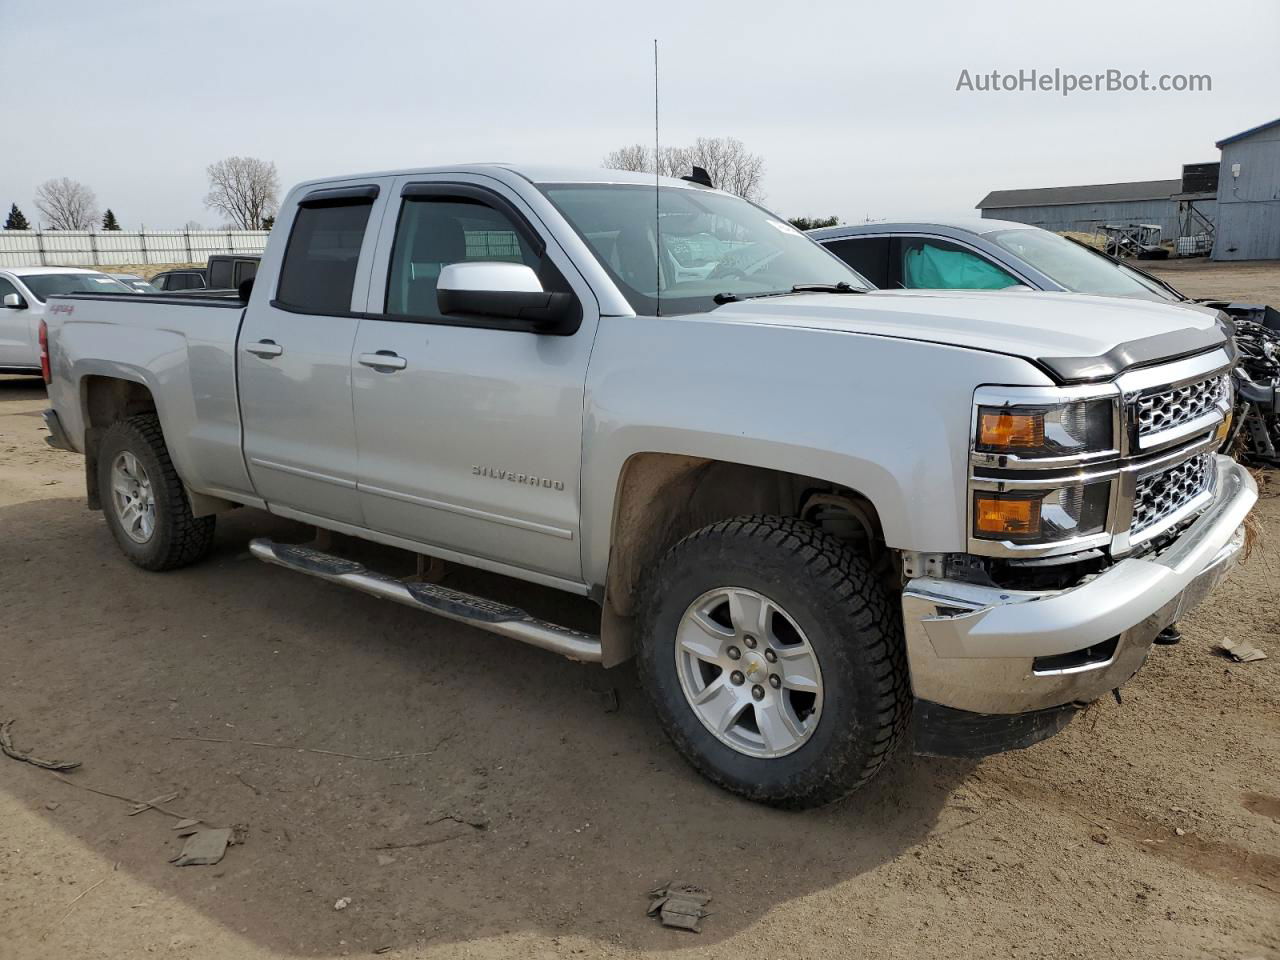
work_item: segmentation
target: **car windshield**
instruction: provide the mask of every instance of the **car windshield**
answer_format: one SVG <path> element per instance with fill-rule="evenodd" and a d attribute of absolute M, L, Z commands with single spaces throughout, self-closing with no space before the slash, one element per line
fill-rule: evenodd
<path fill-rule="evenodd" d="M 91 273 L 73 273 L 69 274 L 41 274 L 25 275 L 21 277 L 22 282 L 37 300 L 43 302 L 51 296 L 73 293 L 131 293 L 130 288 L 123 283 L 103 274 Z"/>
<path fill-rule="evenodd" d="M 1014 228 L 987 233 L 985 237 L 1016 256 L 1069 291 L 1087 294 L 1172 300 L 1172 295 L 1105 257 L 1047 230 Z"/>
<path fill-rule="evenodd" d="M 741 198 L 694 188 L 659 187 L 635 184 L 546 184 L 540 188 L 592 250 L 637 314 L 665 316 L 714 310 L 717 296 L 742 298 L 790 292 L 795 285 L 843 283 L 860 290 L 872 286 L 848 266 L 786 222 Z M 658 238 L 655 244 L 655 212 Z"/>

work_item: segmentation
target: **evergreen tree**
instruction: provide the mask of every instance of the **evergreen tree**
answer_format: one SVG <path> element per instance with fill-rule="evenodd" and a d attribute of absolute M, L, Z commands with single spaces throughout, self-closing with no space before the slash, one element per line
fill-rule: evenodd
<path fill-rule="evenodd" d="M 31 229 L 30 224 L 15 203 L 11 205 L 11 209 L 5 222 L 3 229 L 8 230 L 27 230 Z"/>
<path fill-rule="evenodd" d="M 102 222 L 101 229 L 104 231 L 119 231 L 121 228 L 113 211 L 109 207 L 105 213 Z"/>
<path fill-rule="evenodd" d="M 264 216 L 261 221 L 261 229 L 264 230 L 269 231 L 273 228 L 275 221 L 275 216 Z"/>

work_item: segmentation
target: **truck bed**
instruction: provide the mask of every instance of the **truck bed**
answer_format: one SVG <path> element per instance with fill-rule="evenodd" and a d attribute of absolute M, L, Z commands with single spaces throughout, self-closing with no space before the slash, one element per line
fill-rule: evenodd
<path fill-rule="evenodd" d="M 237 297 L 158 294 L 119 295 L 72 294 L 50 298 L 46 318 L 53 369 L 50 397 L 72 442 L 81 442 L 93 396 L 93 380 L 82 390 L 78 386 L 84 377 L 122 378 L 145 386 L 155 398 L 166 437 L 185 438 L 172 444 L 172 459 L 192 489 L 229 495 L 253 494 L 240 451 L 240 425 L 236 389 L 235 347 L 245 305 Z"/>

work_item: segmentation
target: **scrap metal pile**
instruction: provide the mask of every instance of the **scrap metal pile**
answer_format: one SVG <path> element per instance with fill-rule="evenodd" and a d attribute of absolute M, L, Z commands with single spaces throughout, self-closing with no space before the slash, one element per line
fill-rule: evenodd
<path fill-rule="evenodd" d="M 1235 448 L 1242 459 L 1259 465 L 1280 466 L 1280 420 L 1277 416 L 1280 398 L 1280 331 L 1269 324 L 1238 318 L 1234 319 L 1235 339 L 1239 357 L 1236 372 L 1236 399 L 1235 422 L 1226 448 Z M 1258 318 L 1264 320 L 1280 320 L 1278 315 Z M 1273 308 L 1265 308 L 1268 314 L 1277 314 Z"/>

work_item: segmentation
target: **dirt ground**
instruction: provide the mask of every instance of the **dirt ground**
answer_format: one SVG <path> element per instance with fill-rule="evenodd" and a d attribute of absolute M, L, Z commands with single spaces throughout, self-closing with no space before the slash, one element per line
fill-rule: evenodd
<path fill-rule="evenodd" d="M 13 718 L 17 745 L 45 757 L 83 761 L 66 778 L 0 756 L 0 958 L 258 958 L 368 956 L 429 958 L 709 956 L 790 957 L 1248 958 L 1280 956 L 1280 481 L 1265 475 L 1259 548 L 1207 605 L 1184 623 L 1184 643 L 1159 649 L 1117 702 L 1102 700 L 1057 737 L 1030 749 L 973 763 L 917 758 L 905 752 L 866 790 L 830 809 L 791 815 L 744 803 L 707 785 L 669 749 L 627 666 L 611 672 L 582 665 L 253 561 L 245 551 L 252 534 L 304 539 L 306 530 L 248 509 L 220 518 L 216 553 L 198 567 L 156 576 L 129 566 L 84 500 L 82 459 L 44 446 L 40 382 L 0 378 L 0 719 Z M 175 867 L 174 818 L 84 788 L 144 801 L 177 792 L 167 809 L 247 831 L 218 866 Z M 701 936 L 663 928 L 645 916 L 647 890 L 672 879 L 701 884 L 714 896 Z M 1257 298 L 1280 282 L 1276 264 L 1255 284 L 1249 268 L 1179 268 L 1176 281 L 1195 294 L 1238 280 L 1232 295 Z M 552 593 L 489 577 L 487 589 L 573 622 L 589 611 Z M 1270 652 L 1270 660 L 1238 665 L 1213 654 L 1221 637 L 1247 638 Z M 451 583 L 474 584 L 479 575 L 453 571 Z"/>

